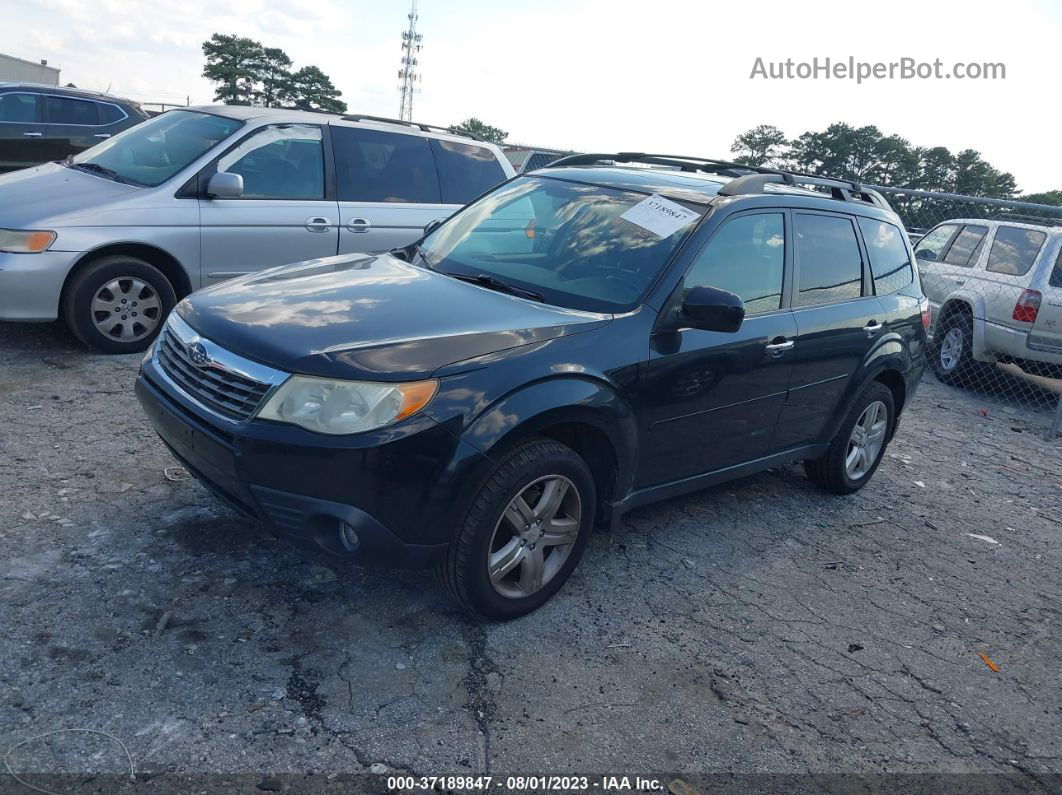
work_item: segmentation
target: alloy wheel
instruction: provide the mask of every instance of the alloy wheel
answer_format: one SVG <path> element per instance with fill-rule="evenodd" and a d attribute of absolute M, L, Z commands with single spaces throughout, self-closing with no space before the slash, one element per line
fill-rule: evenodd
<path fill-rule="evenodd" d="M 845 467 L 847 475 L 853 482 L 865 477 L 873 466 L 881 452 L 888 426 L 888 410 L 882 401 L 874 401 L 865 408 L 851 433 L 845 460 Z"/>
<path fill-rule="evenodd" d="M 949 373 L 958 367 L 961 360 L 964 343 L 964 337 L 961 329 L 953 326 L 945 335 L 939 350 L 939 360 L 941 368 Z"/>

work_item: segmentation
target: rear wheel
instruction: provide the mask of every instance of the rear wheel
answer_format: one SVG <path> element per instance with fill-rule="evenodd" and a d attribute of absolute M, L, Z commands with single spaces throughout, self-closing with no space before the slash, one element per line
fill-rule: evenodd
<path fill-rule="evenodd" d="M 850 494 L 860 489 L 868 482 L 880 463 L 895 423 L 895 405 L 891 390 L 882 383 L 875 381 L 869 384 L 859 396 L 831 443 L 825 456 L 804 462 L 805 471 L 810 480 L 825 489 L 838 494 Z"/>
<path fill-rule="evenodd" d="M 572 573 L 583 552 L 593 523 L 596 498 L 592 474 L 583 459 L 568 447 L 552 440 L 540 439 L 521 444 L 506 455 L 478 490 L 437 571 L 440 581 L 461 605 L 492 618 L 511 619 L 535 610 L 556 593 Z"/>
<path fill-rule="evenodd" d="M 165 318 L 176 302 L 173 287 L 161 271 L 142 259 L 124 255 L 102 257 L 90 263 L 73 277 L 65 292 L 63 311 L 66 322 L 73 334 L 89 348 L 112 354 L 134 353 L 145 350 L 158 333 Z"/>
<path fill-rule="evenodd" d="M 974 359 L 973 354 L 973 320 L 966 312 L 954 312 L 945 318 L 938 333 L 934 336 L 934 340 L 930 353 L 930 364 L 937 378 L 946 384 L 953 385 L 968 383 L 984 373 L 987 365 Z"/>

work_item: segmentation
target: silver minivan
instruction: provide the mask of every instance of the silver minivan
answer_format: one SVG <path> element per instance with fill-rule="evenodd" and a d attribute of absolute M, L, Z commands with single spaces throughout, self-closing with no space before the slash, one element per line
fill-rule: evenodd
<path fill-rule="evenodd" d="M 129 353 L 147 348 L 173 304 L 187 293 L 225 279 L 277 265 L 339 254 L 388 250 L 417 240 L 428 223 L 441 221 L 480 194 L 515 174 L 499 147 L 424 125 L 374 117 L 234 106 L 208 106 L 168 111 L 66 160 L 0 176 L 0 321 L 52 321 L 62 316 L 76 336 L 91 348 L 110 353 Z"/>

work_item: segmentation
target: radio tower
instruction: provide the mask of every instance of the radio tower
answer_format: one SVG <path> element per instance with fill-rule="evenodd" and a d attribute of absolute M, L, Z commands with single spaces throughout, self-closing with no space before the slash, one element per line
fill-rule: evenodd
<path fill-rule="evenodd" d="M 418 17 L 416 0 L 413 0 L 410 12 L 408 14 L 409 26 L 402 34 L 402 51 L 401 68 L 398 73 L 401 83 L 400 88 L 401 102 L 399 118 L 408 121 L 412 121 L 413 96 L 420 90 L 413 86 L 422 79 L 417 70 L 417 60 L 416 55 L 421 49 L 422 34 L 416 33 L 416 28 Z"/>

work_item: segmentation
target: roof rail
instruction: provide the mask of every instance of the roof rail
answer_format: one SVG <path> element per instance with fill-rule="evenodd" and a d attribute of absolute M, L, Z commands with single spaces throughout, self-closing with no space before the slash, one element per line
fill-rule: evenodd
<path fill-rule="evenodd" d="M 886 209 L 892 209 L 881 194 L 855 181 L 822 177 L 791 172 L 776 171 L 772 173 L 757 173 L 739 177 L 726 184 L 718 191 L 719 195 L 732 196 L 764 193 L 766 184 L 782 184 L 791 186 L 810 185 L 830 188 L 832 198 L 843 201 L 858 201 L 871 204 Z"/>
<path fill-rule="evenodd" d="M 406 126 L 428 132 L 442 132 L 481 141 L 485 140 L 480 136 L 467 132 L 454 133 L 449 128 L 404 120 L 365 114 L 349 114 L 340 116 L 343 120 L 352 121 L 371 121 Z"/>
<path fill-rule="evenodd" d="M 564 166 L 593 165 L 605 160 L 617 163 L 639 163 L 670 166 L 686 172 L 702 172 L 719 174 L 732 177 L 739 177 L 749 173 L 777 174 L 782 173 L 775 169 L 755 166 L 734 162 L 679 155 L 654 154 L 637 152 L 620 152 L 616 153 L 599 153 L 577 154 L 561 158 L 551 163 L 550 167 Z"/>

